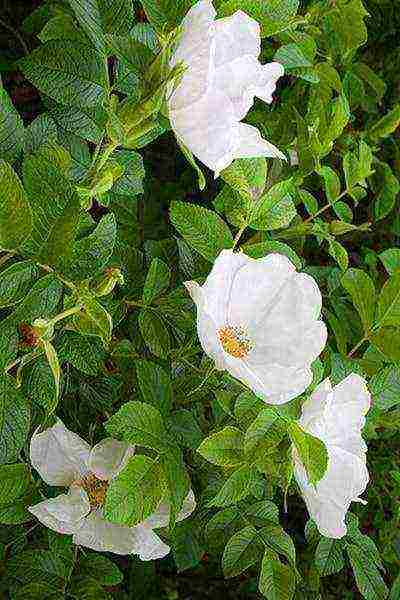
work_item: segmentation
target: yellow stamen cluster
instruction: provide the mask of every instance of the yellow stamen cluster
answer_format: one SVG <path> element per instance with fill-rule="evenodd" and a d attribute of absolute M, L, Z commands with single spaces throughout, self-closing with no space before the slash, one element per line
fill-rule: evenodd
<path fill-rule="evenodd" d="M 76 483 L 86 491 L 90 503 L 91 509 L 96 509 L 102 507 L 104 504 L 109 483 L 110 482 L 98 479 L 92 472 Z"/>
<path fill-rule="evenodd" d="M 224 350 L 236 358 L 242 359 L 247 356 L 252 347 L 250 341 L 244 337 L 246 332 L 240 327 L 234 327 L 226 326 L 219 329 L 218 334 L 219 339 Z"/>

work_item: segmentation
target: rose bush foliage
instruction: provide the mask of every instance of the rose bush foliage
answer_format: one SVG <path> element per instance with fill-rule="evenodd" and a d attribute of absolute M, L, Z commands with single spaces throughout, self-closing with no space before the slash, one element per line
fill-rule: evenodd
<path fill-rule="evenodd" d="M 221 562 L 224 577 L 256 577 L 259 596 L 274 600 L 328 600 L 326 585 L 351 572 L 358 592 L 365 600 L 400 598 L 398 531 L 400 476 L 394 457 L 388 456 L 390 487 L 384 487 L 387 525 L 381 532 L 372 526 L 371 503 L 382 502 L 372 446 L 382 439 L 390 446 L 400 427 L 400 235 L 397 131 L 400 111 L 383 78 L 367 63 L 368 13 L 362 0 L 322 0 L 300 4 L 297 0 L 141 0 L 48 0 L 27 18 L 23 28 L 35 38 L 35 46 L 15 67 L 41 94 L 41 112 L 32 122 L 18 113 L 5 88 L 0 86 L 0 523 L 3 582 L 0 589 L 12 598 L 145 598 L 155 561 L 166 556 L 180 572 L 213 558 Z"/>

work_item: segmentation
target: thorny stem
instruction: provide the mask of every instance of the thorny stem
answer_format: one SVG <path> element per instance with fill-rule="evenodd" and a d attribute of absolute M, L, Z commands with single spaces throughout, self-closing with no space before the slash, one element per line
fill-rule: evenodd
<path fill-rule="evenodd" d="M 318 211 L 313 215 L 312 215 L 304 221 L 304 223 L 308 223 L 327 210 L 332 207 L 335 203 L 348 194 L 348 190 L 346 189 L 336 198 L 332 201 L 327 204 Z"/>
<path fill-rule="evenodd" d="M 364 336 L 354 347 L 347 355 L 348 358 L 352 357 L 362 345 L 364 342 L 368 341 L 368 337 Z"/>

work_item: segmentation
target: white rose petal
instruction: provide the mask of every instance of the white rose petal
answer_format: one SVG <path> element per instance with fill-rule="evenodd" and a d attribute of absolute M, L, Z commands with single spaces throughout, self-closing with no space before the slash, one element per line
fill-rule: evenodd
<path fill-rule="evenodd" d="M 134 447 L 126 443 L 110 438 L 106 438 L 93 447 L 90 453 L 88 461 L 88 469 L 100 479 L 104 480 L 108 480 L 117 475 L 119 471 L 123 469 L 129 459 L 134 453 Z"/>
<path fill-rule="evenodd" d="M 133 528 L 137 547 L 137 553 L 140 559 L 144 561 L 154 560 L 162 558 L 169 554 L 170 550 L 169 546 L 165 544 L 153 530 L 142 525 L 139 525 Z"/>
<path fill-rule="evenodd" d="M 117 554 L 126 555 L 136 552 L 136 544 L 134 528 L 118 524 L 113 523 L 104 519 L 100 509 L 93 512 L 81 522 L 80 528 L 74 533 L 73 540 L 74 544 L 87 547 L 97 551 L 106 552 L 112 552 Z"/>
<path fill-rule="evenodd" d="M 260 259 L 253 259 L 242 253 L 223 250 L 215 262 L 213 268 L 204 285 L 200 286 L 194 282 L 186 282 L 186 286 L 197 306 L 197 325 L 200 342 L 205 352 L 215 360 L 217 368 L 224 369 L 248 386 L 268 403 L 279 404 L 286 402 L 302 393 L 312 381 L 311 364 L 323 350 L 327 336 L 326 326 L 319 319 L 322 303 L 321 295 L 317 285 L 310 276 L 297 273 L 294 266 L 287 257 L 274 253 Z"/>
<path fill-rule="evenodd" d="M 171 95 L 168 102 L 171 125 L 176 135 L 193 153 L 201 161 L 215 172 L 216 176 L 236 158 L 263 156 L 287 159 L 277 148 L 262 138 L 257 129 L 241 122 L 251 107 L 256 96 L 268 103 L 272 102 L 272 97 L 277 81 L 284 73 L 283 66 L 278 63 L 263 65 L 257 60 L 261 50 L 260 26 L 257 22 L 241 10 L 229 17 L 215 20 L 216 13 L 210 0 L 201 0 L 189 11 L 182 23 L 182 32 L 171 65 L 183 62 L 186 68 L 181 81 Z"/>
<path fill-rule="evenodd" d="M 76 434 L 68 430 L 59 419 L 55 425 L 41 433 L 35 433 L 31 439 L 30 450 L 30 459 L 33 466 L 47 484 L 57 486 L 67 486 L 80 477 L 84 476 L 87 471 L 87 463 L 90 451 L 90 446 Z"/>
<path fill-rule="evenodd" d="M 342 538 L 346 533 L 345 517 L 352 501 L 360 501 L 359 496 L 366 488 L 369 478 L 366 462 L 366 446 L 361 434 L 370 405 L 370 396 L 364 379 L 353 373 L 333 389 L 328 379 L 321 383 L 309 400 L 304 403 L 300 423 L 304 429 L 324 442 L 328 452 L 328 465 L 326 474 L 315 486 L 309 485 L 305 470 L 294 450 L 294 473 L 310 514 L 322 535 L 332 538 Z"/>
<path fill-rule="evenodd" d="M 56 532 L 63 534 L 73 534 L 77 529 L 81 520 L 90 512 L 90 505 L 86 494 L 82 489 L 72 487 L 68 494 L 62 494 L 53 499 L 45 500 L 34 506 L 30 506 L 28 510 L 45 525 Z"/>

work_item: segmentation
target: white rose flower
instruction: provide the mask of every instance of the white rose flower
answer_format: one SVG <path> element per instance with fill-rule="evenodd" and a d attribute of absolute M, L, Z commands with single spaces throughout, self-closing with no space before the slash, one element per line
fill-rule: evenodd
<path fill-rule="evenodd" d="M 56 424 L 42 433 L 36 433 L 32 438 L 30 448 L 31 463 L 47 484 L 56 486 L 69 487 L 68 493 L 43 501 L 36 505 L 29 507 L 29 511 L 48 527 L 61 534 L 73 534 L 73 543 L 99 551 L 105 551 L 123 555 L 130 554 L 137 554 L 141 560 L 145 561 L 165 557 L 171 549 L 154 533 L 153 529 L 167 526 L 169 521 L 169 506 L 162 501 L 153 515 L 136 526 L 130 527 L 113 523 L 104 519 L 102 509 L 105 499 L 109 481 L 117 475 L 134 453 L 134 447 L 122 442 L 109 438 L 103 440 L 92 448 L 77 435 L 67 429 L 59 419 Z M 195 508 L 194 492 L 190 491 L 177 518 L 182 520 L 189 516 Z"/>
<path fill-rule="evenodd" d="M 275 62 L 263 65 L 257 60 L 261 50 L 260 28 L 258 23 L 242 11 L 237 11 L 233 16 L 214 21 L 216 13 L 211 0 L 200 0 L 187 14 L 182 23 L 182 33 L 170 66 L 183 62 L 186 67 L 182 80 L 172 94 L 168 102 L 171 125 L 176 135 L 198 159 L 214 171 L 216 176 L 236 158 L 265 156 L 286 159 L 285 155 L 263 138 L 255 127 L 240 122 L 250 109 L 256 96 L 268 103 L 272 102 L 272 97 L 277 81 L 284 73 L 283 65 Z"/>
<path fill-rule="evenodd" d="M 281 404 L 293 399 L 304 391 L 312 381 L 311 363 L 316 359 L 325 346 L 327 335 L 326 326 L 319 319 L 322 302 L 320 291 L 315 281 L 309 275 L 298 273 L 289 259 L 279 254 L 272 254 L 260 259 L 250 258 L 242 253 L 225 250 L 220 253 L 204 285 L 200 286 L 195 282 L 185 282 L 186 286 L 197 306 L 197 328 L 200 341 L 204 351 L 214 359 L 217 369 L 226 370 L 232 375 L 246 384 L 269 404 Z"/>
<path fill-rule="evenodd" d="M 358 375 L 353 373 L 336 386 L 332 388 L 329 378 L 322 382 L 303 406 L 300 422 L 303 429 L 324 442 L 328 453 L 328 466 L 324 477 L 314 486 L 308 483 L 306 472 L 296 451 L 293 450 L 295 476 L 311 517 L 316 523 L 319 531 L 322 535 L 332 538 L 340 538 L 346 535 L 345 517 L 352 501 L 364 502 L 357 497 L 366 489 L 369 479 L 366 463 L 366 445 L 360 434 L 365 423 L 365 416 L 370 407 L 371 398 L 364 379 Z"/>

